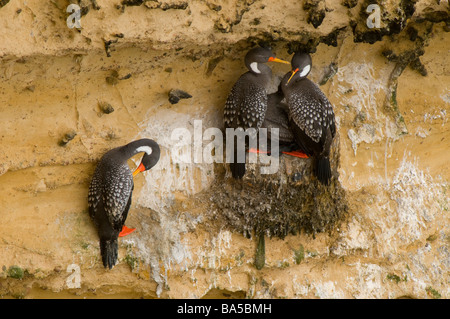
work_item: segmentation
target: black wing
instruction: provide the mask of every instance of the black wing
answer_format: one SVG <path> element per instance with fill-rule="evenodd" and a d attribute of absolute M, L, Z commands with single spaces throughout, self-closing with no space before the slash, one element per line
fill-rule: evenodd
<path fill-rule="evenodd" d="M 331 104 L 323 93 L 314 83 L 307 79 L 299 81 L 297 86 L 289 96 L 288 101 L 291 120 L 311 139 L 316 143 L 320 143 L 321 139 L 326 135 L 326 131 L 330 128 L 334 137 L 335 132 L 335 122 L 333 109 Z"/>
<path fill-rule="evenodd" d="M 243 129 L 252 128 L 259 128 L 263 122 L 267 108 L 268 99 L 266 89 L 254 83 L 245 80 L 245 77 L 241 77 L 233 87 L 229 95 L 225 104 L 224 115 L 224 123 L 226 128 L 235 128 L 242 127 Z"/>
<path fill-rule="evenodd" d="M 134 188 L 134 184 L 132 176 L 127 165 L 126 169 L 124 166 L 124 172 L 115 171 L 110 173 L 104 187 L 103 196 L 104 205 L 105 211 L 111 224 L 117 230 L 121 230 L 131 203 L 132 192 Z M 125 174 L 125 168 L 127 171 Z"/>

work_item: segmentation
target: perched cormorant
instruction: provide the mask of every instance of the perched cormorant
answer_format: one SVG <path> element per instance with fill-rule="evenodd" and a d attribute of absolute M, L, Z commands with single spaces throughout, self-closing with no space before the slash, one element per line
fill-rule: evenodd
<path fill-rule="evenodd" d="M 264 120 L 267 107 L 267 88 L 271 80 L 271 68 L 264 64 L 271 61 L 290 64 L 289 62 L 276 58 L 270 49 L 258 47 L 250 50 L 245 57 L 245 64 L 249 71 L 240 76 L 232 88 L 225 105 L 224 112 L 224 122 L 225 128 L 241 128 L 245 130 L 249 128 L 259 129 Z M 245 162 L 238 162 L 237 155 L 236 144 L 235 143 L 234 156 L 234 160 L 230 165 L 230 169 L 234 178 L 242 178 L 245 173 Z"/>
<path fill-rule="evenodd" d="M 132 201 L 132 192 L 134 188 L 133 177 L 139 173 L 150 169 L 158 163 L 160 156 L 160 149 L 157 143 L 150 139 L 141 139 L 123 146 L 115 148 L 104 154 L 97 166 L 90 184 L 88 199 L 89 213 L 98 229 L 98 233 L 100 240 L 100 248 L 104 267 L 112 268 L 116 263 L 118 255 L 118 237 L 126 235 L 135 230 L 127 228 L 124 224 Z M 144 152 L 141 162 L 137 169 L 132 173 L 126 161 L 139 152 Z"/>
<path fill-rule="evenodd" d="M 332 106 L 328 99 L 315 83 L 306 78 L 311 69 L 312 61 L 310 55 L 305 53 L 297 52 L 293 57 L 291 63 L 292 67 L 292 71 L 286 74 L 282 81 L 282 87 L 289 109 L 289 119 L 291 130 L 298 145 L 301 151 L 307 155 L 315 158 L 315 165 L 314 174 L 322 184 L 328 185 L 331 178 L 331 171 L 329 159 L 330 150 L 332 141 L 336 133 L 335 118 Z"/>

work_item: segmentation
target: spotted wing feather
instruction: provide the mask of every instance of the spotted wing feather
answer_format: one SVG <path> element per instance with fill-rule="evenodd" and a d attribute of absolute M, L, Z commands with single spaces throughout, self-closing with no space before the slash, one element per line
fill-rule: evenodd
<path fill-rule="evenodd" d="M 226 128 L 235 128 L 242 127 L 243 129 L 252 128 L 259 128 L 263 122 L 267 108 L 267 93 L 265 88 L 254 83 L 243 81 L 241 77 L 233 87 L 229 95 L 225 104 L 224 115 L 224 123 Z"/>
<path fill-rule="evenodd" d="M 323 136 L 323 133 L 330 127 L 333 137 L 335 132 L 334 113 L 331 104 L 319 88 L 313 83 L 307 79 L 299 82 L 298 86 L 287 98 L 290 110 L 290 114 L 291 118 L 300 129 L 310 138 L 318 144 Z"/>
<path fill-rule="evenodd" d="M 109 218 L 110 223 L 115 226 L 113 227 L 120 230 L 125 220 L 124 213 L 131 196 L 134 185 L 131 173 L 128 167 L 122 167 L 121 169 L 111 172 L 106 178 L 107 181 L 104 189 L 103 198 L 105 209 Z"/>
<path fill-rule="evenodd" d="M 95 172 L 90 186 L 88 199 L 89 211 L 91 218 L 94 218 L 96 212 L 99 207 L 103 207 L 109 222 L 113 228 L 120 231 L 123 225 L 130 206 L 132 193 L 134 185 L 131 173 L 127 165 L 123 165 L 107 170 L 101 170 L 102 164 L 101 162 Z M 101 173 L 103 171 L 108 171 L 107 175 Z"/>

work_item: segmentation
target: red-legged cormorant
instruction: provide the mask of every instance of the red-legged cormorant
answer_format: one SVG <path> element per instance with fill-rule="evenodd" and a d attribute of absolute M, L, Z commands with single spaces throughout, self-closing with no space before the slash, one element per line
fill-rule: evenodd
<path fill-rule="evenodd" d="M 277 62 L 289 64 L 289 62 L 276 58 L 270 49 L 261 47 L 251 49 L 246 55 L 244 62 L 249 71 L 240 76 L 240 77 L 234 85 L 226 101 L 224 111 L 224 124 L 225 128 L 231 128 L 235 129 L 240 128 L 244 130 L 251 128 L 259 129 L 264 121 L 268 103 L 267 88 L 271 80 L 271 68 L 264 64 L 267 62 Z M 230 165 L 230 169 L 233 177 L 237 179 L 242 178 L 245 173 L 245 157 L 243 162 L 238 162 L 237 157 L 236 142 L 234 152 L 234 160 Z"/>
<path fill-rule="evenodd" d="M 336 132 L 335 117 L 332 105 L 324 94 L 316 84 L 306 78 L 311 69 L 312 61 L 310 55 L 306 53 L 298 52 L 291 59 L 292 71 L 286 74 L 282 81 L 282 87 L 289 109 L 289 118 L 290 126 L 296 142 L 302 152 L 309 156 L 314 157 L 315 163 L 314 174 L 322 184 L 328 185 L 331 178 L 331 171 L 329 158 L 331 145 Z"/>
<path fill-rule="evenodd" d="M 100 249 L 104 267 L 110 269 L 116 264 L 118 256 L 118 237 L 131 233 L 135 229 L 129 229 L 124 225 L 132 200 L 132 194 L 134 187 L 133 177 L 139 173 L 150 169 L 158 163 L 160 156 L 160 149 L 158 145 L 154 140 L 148 139 L 141 139 L 123 146 L 115 148 L 104 154 L 96 168 L 89 187 L 88 202 L 90 216 L 97 227 L 100 240 Z M 126 161 L 136 154 L 144 152 L 141 162 L 137 169 L 132 173 Z"/>

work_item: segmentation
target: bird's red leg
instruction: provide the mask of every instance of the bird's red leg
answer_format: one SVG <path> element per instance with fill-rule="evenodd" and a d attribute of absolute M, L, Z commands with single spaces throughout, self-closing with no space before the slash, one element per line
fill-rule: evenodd
<path fill-rule="evenodd" d="M 253 148 L 251 148 L 247 151 L 250 153 L 264 154 L 268 154 L 271 152 L 267 151 L 264 151 Z"/>
<path fill-rule="evenodd" d="M 302 152 L 298 151 L 293 151 L 291 152 L 281 152 L 284 154 L 300 158 L 308 158 L 310 157 Z"/>
<path fill-rule="evenodd" d="M 136 228 L 129 228 L 124 225 L 123 226 L 121 232 L 119 233 L 119 237 L 123 237 L 130 234 L 136 230 Z"/>

